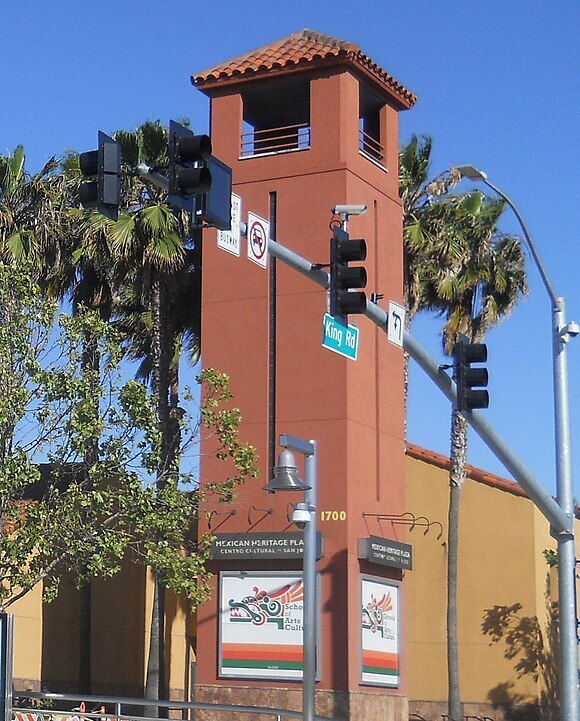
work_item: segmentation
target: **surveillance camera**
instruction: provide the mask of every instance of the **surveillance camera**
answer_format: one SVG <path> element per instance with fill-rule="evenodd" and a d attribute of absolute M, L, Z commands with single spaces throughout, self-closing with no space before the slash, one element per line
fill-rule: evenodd
<path fill-rule="evenodd" d="M 310 520 L 310 513 L 305 503 L 298 503 L 294 508 L 291 517 L 291 519 L 299 529 L 304 529 Z"/>
<path fill-rule="evenodd" d="M 573 322 L 568 323 L 564 330 L 567 334 L 573 337 L 574 337 L 580 334 L 580 327 L 578 323 L 571 321 Z"/>
<path fill-rule="evenodd" d="M 361 215 L 367 211 L 367 205 L 335 205 L 332 209 L 333 214 L 348 215 Z"/>

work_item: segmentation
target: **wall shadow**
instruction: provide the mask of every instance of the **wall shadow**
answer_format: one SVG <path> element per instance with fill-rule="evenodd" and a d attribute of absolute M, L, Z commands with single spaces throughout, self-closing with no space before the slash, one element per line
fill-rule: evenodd
<path fill-rule="evenodd" d="M 535 615 L 522 615 L 522 604 L 517 602 L 509 606 L 498 605 L 485 610 L 482 625 L 482 633 L 489 637 L 491 644 L 503 645 L 503 653 L 505 658 L 513 662 L 513 667 L 518 679 L 528 677 L 538 684 L 538 695 L 537 702 L 516 693 L 512 682 L 499 683 L 488 692 L 488 699 L 494 708 L 502 710 L 506 721 L 559 721 L 558 697 L 559 689 L 559 673 L 558 669 L 559 647 L 558 622 L 558 603 L 552 600 L 550 575 L 548 573 L 544 595 L 545 605 L 545 615 L 541 620 Z"/>

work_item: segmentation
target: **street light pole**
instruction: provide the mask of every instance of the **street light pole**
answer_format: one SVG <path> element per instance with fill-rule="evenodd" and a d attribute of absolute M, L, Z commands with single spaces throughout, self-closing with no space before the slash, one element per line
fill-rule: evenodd
<path fill-rule="evenodd" d="M 289 435 L 280 435 L 279 442 L 284 449 L 280 456 L 274 477 L 264 488 L 270 492 L 300 490 L 304 490 L 304 503 L 296 505 L 291 519 L 304 528 L 303 579 L 303 721 L 315 721 L 316 650 L 317 624 L 316 563 L 316 544 L 317 462 L 317 445 L 315 440 L 305 441 Z M 290 451 L 296 451 L 304 456 L 304 482 L 297 477 L 295 464 Z"/>
<path fill-rule="evenodd" d="M 305 501 L 310 517 L 304 531 L 303 577 L 304 581 L 303 627 L 303 715 L 304 721 L 314 721 L 315 713 L 316 655 L 316 527 L 317 476 L 316 469 L 316 444 L 310 440 L 310 452 L 304 457 L 305 475 L 305 483 L 311 487 L 305 491 Z"/>
<path fill-rule="evenodd" d="M 576 609 L 575 575 L 574 505 L 571 460 L 568 390 L 567 345 L 570 338 L 579 334 L 580 328 L 576 323 L 565 323 L 565 299 L 556 295 L 523 218 L 510 198 L 490 181 L 485 173 L 471 166 L 460 166 L 456 168 L 463 177 L 482 182 L 500 196 L 513 211 L 522 229 L 526 242 L 550 299 L 552 310 L 552 336 L 556 469 L 557 502 L 569 520 L 567 530 L 555 534 L 558 546 L 559 625 L 560 635 L 560 696 L 562 721 L 577 721 L 580 717 L 580 707 L 578 665 L 578 643 Z"/>

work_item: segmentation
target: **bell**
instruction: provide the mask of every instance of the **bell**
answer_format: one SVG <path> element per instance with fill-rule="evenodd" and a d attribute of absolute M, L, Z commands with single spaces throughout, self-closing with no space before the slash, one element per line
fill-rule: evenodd
<path fill-rule="evenodd" d="M 267 491 L 273 493 L 279 491 L 305 491 L 310 489 L 310 486 L 300 479 L 297 474 L 297 469 L 294 457 L 292 453 L 285 448 L 280 454 L 278 460 L 278 464 L 275 469 L 274 476 L 263 488 Z"/>

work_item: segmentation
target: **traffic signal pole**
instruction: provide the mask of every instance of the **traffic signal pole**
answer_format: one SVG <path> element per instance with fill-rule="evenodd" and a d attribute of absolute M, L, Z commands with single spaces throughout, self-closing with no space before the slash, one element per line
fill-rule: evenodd
<path fill-rule="evenodd" d="M 571 337 L 577 336 L 580 332 L 579 324 L 566 322 L 565 299 L 555 292 L 526 223 L 514 202 L 503 191 L 490 181 L 486 173 L 470 165 L 456 167 L 462 176 L 476 182 L 480 181 L 492 190 L 510 207 L 521 227 L 528 249 L 537 268 L 551 304 L 552 324 L 551 328 L 553 369 L 556 482 L 558 505 L 570 520 L 571 532 L 553 527 L 551 532 L 558 542 L 558 570 L 560 637 L 560 696 L 562 721 L 577 721 L 580 717 L 580 695 L 578 665 L 578 637 L 575 583 L 576 564 L 573 528 L 574 508 L 569 421 L 567 355 L 567 344 Z"/>
<path fill-rule="evenodd" d="M 578 721 L 578 658 L 575 589 L 575 559 L 574 514 L 568 510 L 574 505 L 571 498 L 560 498 L 560 506 L 508 445 L 486 420 L 484 414 L 475 410 L 463 412 L 468 422 L 487 446 L 524 490 L 550 524 L 552 533 L 558 544 L 559 584 L 559 623 L 561 654 L 560 660 L 562 721 Z M 455 383 L 440 366 L 408 332 L 403 331 L 403 347 L 414 360 L 452 403 L 457 404 L 457 389 Z M 324 288 L 329 288 L 330 276 L 323 270 L 278 242 L 268 239 L 268 253 Z M 564 415 L 567 392 L 563 379 L 567 378 L 566 355 L 560 350 L 565 341 L 562 335 L 564 309 L 557 308 L 562 317 L 554 320 L 554 325 L 558 327 L 558 337 L 553 340 L 559 351 L 554 371 L 563 398 L 557 398 L 557 409 Z M 388 314 L 368 298 L 364 314 L 386 333 L 388 321 Z M 561 417 L 556 426 L 562 428 Z M 247 232 L 242 222 L 242 233 Z"/>
<path fill-rule="evenodd" d="M 498 459 L 522 487 L 548 521 L 556 534 L 573 534 L 573 525 L 571 517 L 563 511 L 550 494 L 546 492 L 539 481 L 485 419 L 485 415 L 477 411 L 465 411 L 465 416 L 469 423 Z M 456 384 L 441 367 L 409 333 L 404 330 L 403 337 L 403 347 L 452 403 L 457 403 L 457 393 Z M 268 244 L 268 252 L 279 260 L 323 287 L 329 288 L 330 276 L 325 271 L 280 243 L 269 239 Z M 386 333 L 388 320 L 388 314 L 368 298 L 364 314 Z M 241 232 L 245 233 L 244 223 Z"/>

